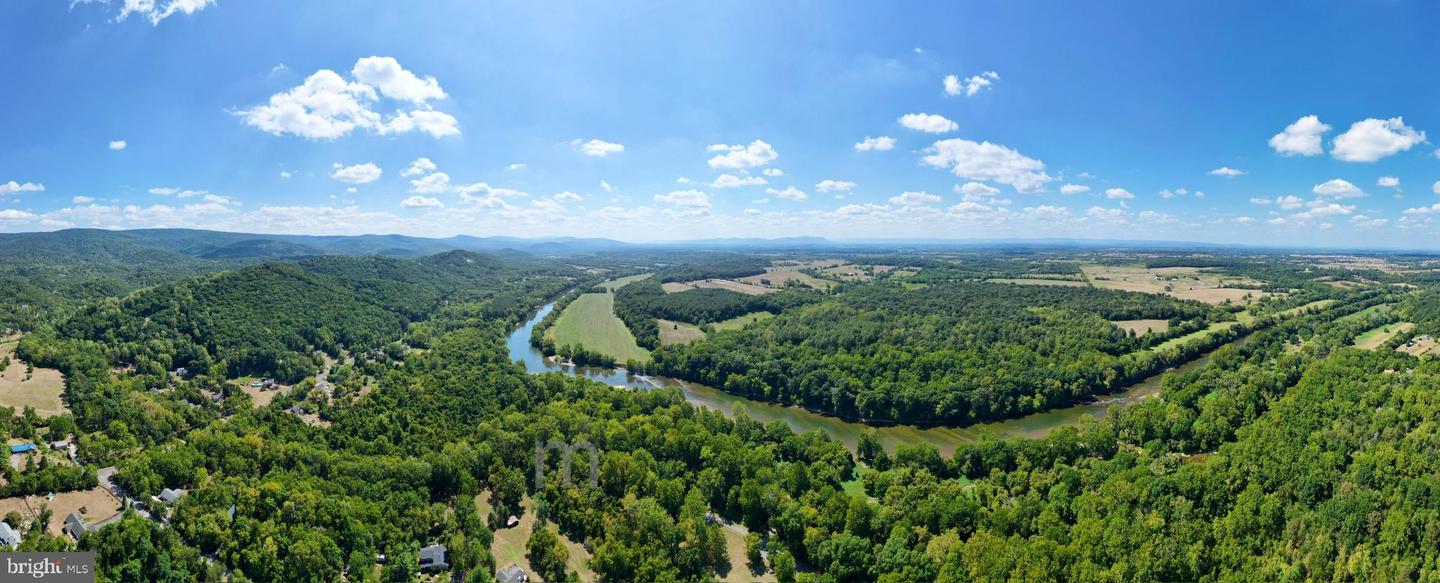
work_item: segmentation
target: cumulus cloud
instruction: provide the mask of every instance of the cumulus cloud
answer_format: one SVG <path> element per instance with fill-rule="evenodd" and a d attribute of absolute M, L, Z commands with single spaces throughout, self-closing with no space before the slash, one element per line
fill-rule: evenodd
<path fill-rule="evenodd" d="M 1426 141 L 1425 134 L 1405 125 L 1401 116 L 1385 120 L 1370 118 L 1352 124 L 1350 129 L 1333 140 L 1331 151 L 1333 157 L 1340 160 L 1352 162 L 1373 162 L 1409 149 Z"/>
<path fill-rule="evenodd" d="M 1316 115 L 1308 115 L 1287 126 L 1283 131 L 1272 137 L 1269 141 L 1269 146 L 1278 153 L 1288 156 L 1314 156 L 1323 153 L 1321 136 L 1330 130 L 1330 126 L 1321 122 Z"/>
<path fill-rule="evenodd" d="M 1400 188 L 1400 181 L 1397 177 L 1391 176 L 1383 176 L 1377 180 L 1377 185 L 1383 187 L 1396 188 Z"/>
<path fill-rule="evenodd" d="M 1337 178 L 1317 185 L 1313 187 L 1312 192 L 1322 197 L 1343 198 L 1355 198 L 1367 196 L 1365 192 L 1355 185 L 1345 180 Z"/>
<path fill-rule="evenodd" d="M 335 180 L 352 184 L 365 184 L 373 182 L 379 179 L 383 172 L 381 168 L 372 163 L 367 163 L 345 166 L 339 163 L 335 163 L 330 177 Z"/>
<path fill-rule="evenodd" d="M 801 201 L 806 200 L 807 194 L 793 186 L 789 186 L 782 190 L 773 188 L 767 188 L 766 193 L 780 198 L 795 201 Z"/>
<path fill-rule="evenodd" d="M 413 195 L 401 201 L 401 206 L 408 208 L 443 208 L 445 205 L 437 198 L 417 195 Z"/>
<path fill-rule="evenodd" d="M 1135 195 L 1127 190 L 1122 188 L 1110 188 L 1105 191 L 1105 195 L 1108 199 L 1121 200 L 1127 200 L 1134 199 Z"/>
<path fill-rule="evenodd" d="M 1366 229 L 1383 227 L 1389 223 L 1389 220 L 1384 218 L 1370 217 L 1363 215 L 1353 215 L 1350 220 L 1351 224 L 1357 227 Z"/>
<path fill-rule="evenodd" d="M 767 168 L 762 171 L 763 176 L 774 177 L 784 176 L 784 171 L 778 168 Z"/>
<path fill-rule="evenodd" d="M 1304 205 L 1304 200 L 1297 196 L 1293 195 L 1286 195 L 1277 198 L 1274 203 L 1282 209 L 1291 210 L 1299 208 Z"/>
<path fill-rule="evenodd" d="M 893 149 L 895 145 L 894 138 L 886 136 L 876 137 L 867 137 L 863 141 L 854 144 L 853 148 L 857 151 L 887 151 Z"/>
<path fill-rule="evenodd" d="M 125 140 L 113 140 L 108 143 L 108 148 L 111 150 L 124 150 L 128 145 Z"/>
<path fill-rule="evenodd" d="M 963 94 L 968 97 L 975 95 L 984 89 L 990 88 L 995 80 L 999 79 L 998 73 L 994 71 L 985 72 L 962 80 L 955 75 L 947 75 L 942 82 L 945 93 L 950 96 L 955 96 Z"/>
<path fill-rule="evenodd" d="M 1052 178 L 1044 172 L 1045 164 L 1038 160 L 1027 157 L 1012 149 L 988 142 L 979 143 L 962 139 L 949 139 L 936 142 L 924 151 L 928 154 L 922 158 L 923 162 L 934 167 L 947 168 L 955 175 L 968 180 L 986 181 L 1009 185 L 1018 192 L 1039 192 Z"/>
<path fill-rule="evenodd" d="M 435 172 L 418 179 L 411 181 L 411 192 L 421 194 L 436 194 L 448 192 L 451 190 L 450 176 L 443 172 Z"/>
<path fill-rule="evenodd" d="M 504 167 L 506 171 L 515 171 L 525 169 L 528 165 L 524 163 L 512 163 Z"/>
<path fill-rule="evenodd" d="M 941 201 L 940 196 L 924 192 L 904 192 L 899 195 L 891 197 L 888 199 L 891 204 L 904 207 L 917 206 L 937 203 Z"/>
<path fill-rule="evenodd" d="M 74 196 L 71 200 L 72 204 L 89 204 L 94 203 L 96 199 L 92 197 L 86 196 Z"/>
<path fill-rule="evenodd" d="M 1231 168 L 1227 166 L 1222 166 L 1207 173 L 1213 176 L 1219 176 L 1229 178 L 1234 178 L 1246 174 L 1246 172 L 1242 170 Z"/>
<path fill-rule="evenodd" d="M 668 217 L 677 218 L 703 217 L 710 214 L 711 205 L 709 194 L 698 190 L 682 190 L 654 196 L 654 201 L 670 205 L 661 213 Z"/>
<path fill-rule="evenodd" d="M 720 154 L 708 160 L 708 164 L 711 168 L 720 169 L 741 169 L 767 165 L 777 159 L 779 155 L 771 145 L 759 139 L 753 141 L 748 145 L 736 145 L 714 144 L 707 147 L 707 151 Z"/>
<path fill-rule="evenodd" d="M 565 191 L 556 194 L 552 196 L 552 199 L 558 202 L 564 203 L 579 202 L 583 200 L 582 196 L 573 192 Z"/>
<path fill-rule="evenodd" d="M 929 133 L 945 133 L 958 129 L 958 124 L 938 114 L 918 113 L 904 114 L 899 120 L 900 124 L 909 129 Z"/>
<path fill-rule="evenodd" d="M 35 214 L 30 212 L 16 209 L 4 209 L 0 211 L 0 221 L 9 222 L 30 221 L 38 217 Z"/>
<path fill-rule="evenodd" d="M 1100 207 L 1090 207 L 1086 212 L 1086 217 L 1103 222 L 1116 223 L 1122 223 L 1126 221 L 1128 214 L 1125 210 L 1117 208 L 1113 209 Z"/>
<path fill-rule="evenodd" d="M 609 142 L 597 139 L 593 139 L 586 141 L 578 138 L 571 141 L 571 145 L 574 150 L 588 156 L 597 157 L 607 157 L 614 154 L 624 153 L 625 148 L 623 144 Z"/>
<path fill-rule="evenodd" d="M 830 192 L 834 191 L 841 192 L 848 192 L 858 185 L 854 182 L 848 181 L 827 179 L 820 182 L 815 185 L 816 190 L 820 192 Z"/>
<path fill-rule="evenodd" d="M 1060 192 L 1067 195 L 1074 194 L 1082 194 L 1090 191 L 1092 188 L 1086 185 L 1072 184 L 1065 184 L 1060 187 Z"/>
<path fill-rule="evenodd" d="M 0 183 L 0 196 L 11 194 L 35 192 L 42 192 L 46 189 L 43 184 L 26 182 L 20 183 L 12 180 L 6 183 Z"/>
<path fill-rule="evenodd" d="M 406 170 L 402 172 L 402 176 L 418 176 L 437 170 L 437 165 L 426 157 L 421 157 L 413 161 Z"/>
<path fill-rule="evenodd" d="M 157 26 L 162 20 L 176 14 L 193 14 L 215 3 L 215 0 L 124 0 L 121 10 L 115 20 L 122 21 L 134 14 L 151 21 L 152 26 Z"/>
<path fill-rule="evenodd" d="M 1440 181 L 1436 181 L 1432 186 L 1432 192 L 1435 194 L 1440 195 Z"/>
<path fill-rule="evenodd" d="M 768 183 L 764 178 L 756 176 L 739 176 L 727 173 L 719 176 L 709 185 L 715 188 L 733 188 L 745 186 L 764 185 Z"/>
<path fill-rule="evenodd" d="M 293 176 L 291 172 L 287 171 L 282 171 L 279 173 L 279 177 L 283 179 L 288 179 L 292 177 Z"/>
<path fill-rule="evenodd" d="M 418 131 L 436 138 L 459 134 L 458 122 L 453 116 L 433 109 L 431 101 L 444 99 L 446 95 L 433 77 L 422 78 L 404 69 L 391 57 L 367 57 L 358 60 L 352 71 L 353 82 L 332 70 L 322 69 L 309 76 L 301 85 L 271 96 L 267 103 L 235 111 L 245 124 L 275 135 L 291 134 L 310 139 L 333 139 L 345 136 L 357 129 L 365 129 L 381 135 L 392 135 Z M 376 111 L 381 96 L 407 105 L 411 109 L 399 109 L 387 118 Z"/>

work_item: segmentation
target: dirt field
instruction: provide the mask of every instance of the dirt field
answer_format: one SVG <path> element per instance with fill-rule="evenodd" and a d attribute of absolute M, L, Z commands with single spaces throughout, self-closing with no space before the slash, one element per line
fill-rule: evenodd
<path fill-rule="evenodd" d="M 701 280 L 681 283 L 677 282 L 664 283 L 661 287 L 668 293 L 674 293 L 695 288 L 712 288 L 725 289 L 749 295 L 758 295 L 775 292 L 779 290 L 733 280 L 715 279 Z"/>
<path fill-rule="evenodd" d="M 59 493 L 51 500 L 47 501 L 43 495 L 0 499 L 0 516 L 12 511 L 18 512 L 28 521 L 38 515 L 42 505 L 47 505 L 52 512 L 51 519 L 47 527 L 50 532 L 57 535 L 63 534 L 61 529 L 65 518 L 69 513 L 86 509 L 80 514 L 88 523 L 92 524 L 119 514 L 121 510 L 121 502 L 101 485 L 88 490 Z"/>
<path fill-rule="evenodd" d="M 27 365 L 12 355 L 17 342 L 9 341 L 0 345 L 0 361 L 9 356 L 11 360 L 10 366 L 0 373 L 0 405 L 13 407 L 20 411 L 26 406 L 34 407 L 37 413 L 43 417 L 53 416 L 68 411 L 61 399 L 61 394 L 64 389 L 64 377 L 58 370 L 45 368 L 35 368 L 30 378 L 26 381 Z"/>
<path fill-rule="evenodd" d="M 492 553 L 497 568 L 503 568 L 513 563 L 522 568 L 530 577 L 530 581 L 541 581 L 531 569 L 526 556 L 526 546 L 536 524 L 536 515 L 533 502 L 527 495 L 522 500 L 521 504 L 524 509 L 524 513 L 516 527 L 505 528 L 495 531 L 492 546 Z M 570 552 L 566 570 L 576 572 L 582 581 L 593 581 L 597 578 L 587 565 L 591 555 L 584 547 L 561 533 L 560 538 Z M 476 504 L 482 517 L 488 516 L 491 508 L 488 499 L 489 495 L 487 491 L 476 497 Z"/>
<path fill-rule="evenodd" d="M 1168 320 L 1152 319 L 1143 319 L 1139 320 L 1126 320 L 1112 321 L 1112 324 L 1128 332 L 1133 332 L 1138 336 L 1142 336 L 1149 333 L 1155 333 L 1167 331 L 1169 326 Z"/>
<path fill-rule="evenodd" d="M 663 319 L 657 319 L 660 338 L 663 345 L 686 344 L 703 338 L 705 334 L 699 327 L 688 323 L 671 321 Z"/>
<path fill-rule="evenodd" d="M 1413 329 L 1414 324 L 1409 322 L 1403 322 L 1386 325 L 1366 332 L 1356 337 L 1354 343 L 1355 347 L 1367 350 L 1374 350 L 1379 348 L 1396 335 Z"/>
<path fill-rule="evenodd" d="M 1234 303 L 1248 303 L 1246 297 L 1253 301 L 1268 294 L 1256 290 L 1221 287 L 1227 285 L 1258 285 L 1259 282 L 1246 278 L 1225 275 L 1192 267 L 1174 267 L 1150 269 L 1139 265 L 1120 266 L 1088 264 L 1081 268 L 1094 287 L 1158 294 L 1164 294 L 1181 299 L 1194 300 L 1218 305 L 1228 300 Z"/>
<path fill-rule="evenodd" d="M 1024 278 L 997 278 L 985 280 L 986 282 L 993 283 L 999 283 L 1021 285 L 1044 285 L 1074 287 L 1087 287 L 1090 285 L 1085 282 L 1072 280 L 1048 279 Z"/>
<path fill-rule="evenodd" d="M 783 267 L 770 267 L 765 274 L 744 277 L 737 280 L 743 283 L 765 287 L 782 288 L 790 281 L 797 281 L 812 288 L 821 289 L 828 289 L 837 284 L 832 281 L 817 278 L 801 272 L 797 268 Z"/>
<path fill-rule="evenodd" d="M 1420 336 L 1397 348 L 1397 350 L 1416 356 L 1433 355 L 1440 356 L 1440 343 L 1433 337 L 1427 335 L 1425 336 Z"/>

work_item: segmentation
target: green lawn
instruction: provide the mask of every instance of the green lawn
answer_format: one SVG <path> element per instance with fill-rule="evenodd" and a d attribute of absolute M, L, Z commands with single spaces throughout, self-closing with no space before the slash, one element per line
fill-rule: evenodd
<path fill-rule="evenodd" d="M 727 330 L 740 329 L 753 322 L 774 317 L 773 313 L 763 312 L 754 312 L 723 321 L 712 324 L 716 330 Z"/>
<path fill-rule="evenodd" d="M 582 295 L 568 306 L 555 324 L 546 334 L 557 346 L 570 345 L 582 345 L 587 349 L 608 355 L 623 363 L 628 359 L 645 360 L 649 358 L 649 352 L 638 346 L 633 335 L 613 311 L 613 294 L 592 293 Z"/>
<path fill-rule="evenodd" d="M 643 280 L 652 276 L 653 274 L 646 273 L 619 278 L 601 283 L 600 286 L 612 291 L 635 281 Z"/>

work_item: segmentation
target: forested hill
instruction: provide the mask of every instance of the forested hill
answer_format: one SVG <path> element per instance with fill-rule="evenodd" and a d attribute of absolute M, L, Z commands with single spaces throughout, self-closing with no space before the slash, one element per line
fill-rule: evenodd
<path fill-rule="evenodd" d="M 267 263 L 148 288 L 117 301 L 98 302 L 87 306 L 58 326 L 58 335 L 67 339 L 104 341 L 112 346 L 111 357 L 115 366 L 135 365 L 142 373 L 157 374 L 179 367 L 202 373 L 217 365 L 226 376 L 255 375 L 294 380 L 313 373 L 317 367 L 310 355 L 317 350 L 337 356 L 343 346 L 355 351 L 370 350 L 399 339 L 411 322 L 425 319 L 454 295 L 474 296 L 482 281 L 516 280 L 526 273 L 561 273 L 567 269 L 504 261 L 472 252 L 452 252 L 419 260 L 367 257 L 328 256 L 295 262 Z"/>

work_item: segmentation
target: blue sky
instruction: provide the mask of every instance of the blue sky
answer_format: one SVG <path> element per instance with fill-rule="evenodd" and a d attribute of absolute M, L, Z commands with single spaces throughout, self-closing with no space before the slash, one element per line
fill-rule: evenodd
<path fill-rule="evenodd" d="M 1013 2 L 864 3 L 804 2 L 427 2 L 214 0 L 0 0 L 0 129 L 0 231 L 76 228 L 193 227 L 255 232 L 606 236 L 633 241 L 733 236 L 922 237 L 1100 237 L 1275 244 L 1440 248 L 1433 219 L 1440 216 L 1440 78 L 1427 73 L 1440 45 L 1427 23 L 1440 22 L 1440 6 L 1419 2 Z"/>

